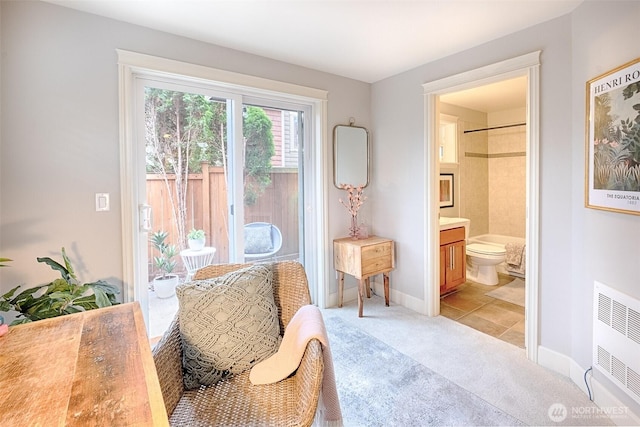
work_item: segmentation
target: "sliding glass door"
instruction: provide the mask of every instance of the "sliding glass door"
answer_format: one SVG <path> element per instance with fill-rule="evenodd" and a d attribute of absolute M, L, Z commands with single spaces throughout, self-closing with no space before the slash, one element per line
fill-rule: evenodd
<path fill-rule="evenodd" d="M 139 155 L 138 174 L 144 176 L 137 191 L 142 217 L 138 240 L 148 242 L 140 247 L 138 267 L 146 273 L 146 281 L 137 284 L 143 307 L 149 309 L 149 332 L 152 337 L 160 335 L 168 325 L 177 309 L 177 300 L 171 289 L 165 290 L 166 276 L 176 276 L 179 283 L 188 280 L 195 269 L 209 263 L 248 262 L 291 259 L 304 262 L 304 188 L 304 120 L 306 107 L 276 100 L 254 98 L 219 90 L 212 86 L 188 84 L 184 82 L 166 79 L 136 78 L 136 136 Z M 191 230 L 204 230 L 206 242 L 204 250 L 196 251 L 188 248 L 188 235 Z"/>

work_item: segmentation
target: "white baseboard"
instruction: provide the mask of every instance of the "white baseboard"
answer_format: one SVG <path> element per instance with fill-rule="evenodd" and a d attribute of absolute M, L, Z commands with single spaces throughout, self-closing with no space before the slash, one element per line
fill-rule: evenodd
<path fill-rule="evenodd" d="M 606 387 L 596 379 L 589 375 L 588 378 L 594 403 L 606 413 L 611 410 L 611 421 L 620 426 L 636 425 L 640 425 L 640 415 L 634 412 L 633 409 L 628 407 L 621 401 Z M 586 396 L 589 392 L 584 380 L 584 375 L 587 369 L 582 367 L 572 359 L 565 355 L 539 345 L 538 350 L 538 364 L 556 372 L 571 379 Z M 620 413 L 621 408 L 624 408 L 624 414 Z"/>
<path fill-rule="evenodd" d="M 418 313 L 424 314 L 425 310 L 425 305 L 424 300 L 402 293 L 390 286 L 390 304 L 393 303 L 407 308 Z M 384 297 L 384 283 L 372 279 L 371 283 L 372 287 L 377 295 Z"/>
<path fill-rule="evenodd" d="M 403 293 L 398 291 L 391 286 L 390 289 L 390 303 L 400 305 L 417 312 L 424 314 L 425 304 L 423 300 Z M 357 287 L 344 288 L 343 302 L 352 301 L 357 300 Z M 370 284 L 375 294 L 384 297 L 384 287 L 383 283 L 371 279 Z M 338 297 L 337 292 L 329 294 L 327 301 L 327 307 L 337 307 L 338 303 Z"/>
<path fill-rule="evenodd" d="M 538 364 L 547 368 L 564 376 L 569 377 L 570 375 L 571 359 L 564 355 L 555 351 L 539 345 L 537 358 Z"/>

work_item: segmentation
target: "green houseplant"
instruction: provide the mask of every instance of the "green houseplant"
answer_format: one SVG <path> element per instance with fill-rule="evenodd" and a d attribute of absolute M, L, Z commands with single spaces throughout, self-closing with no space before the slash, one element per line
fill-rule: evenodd
<path fill-rule="evenodd" d="M 178 276 L 172 273 L 176 266 L 176 262 L 173 258 L 177 255 L 177 250 L 175 245 L 169 245 L 166 241 L 168 234 L 166 231 L 159 230 L 151 235 L 151 242 L 154 247 L 159 253 L 159 255 L 154 256 L 154 262 L 156 266 L 162 274 L 154 278 L 153 282 L 156 295 L 160 298 L 168 298 L 174 295 L 176 287 L 178 283 Z"/>
<path fill-rule="evenodd" d="M 187 239 L 188 237 L 188 244 L 190 249 L 195 250 L 200 250 L 204 248 L 205 242 L 205 232 L 201 229 L 197 229 L 193 228 L 188 234 Z"/>
<path fill-rule="evenodd" d="M 78 279 L 64 248 L 62 248 L 63 265 L 48 257 L 38 257 L 37 261 L 48 265 L 54 270 L 60 272 L 61 278 L 55 280 L 48 284 L 33 287 L 16 294 L 20 286 L 14 288 L 0 297 L 0 311 L 6 312 L 11 311 L 19 312 L 18 318 L 10 324 L 14 325 L 99 308 L 117 304 L 116 295 L 120 292 L 118 288 L 102 280 L 94 282 L 82 284 Z"/>

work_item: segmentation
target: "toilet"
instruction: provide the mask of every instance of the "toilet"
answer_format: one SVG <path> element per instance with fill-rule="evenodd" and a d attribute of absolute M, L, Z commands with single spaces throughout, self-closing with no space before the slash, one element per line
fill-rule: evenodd
<path fill-rule="evenodd" d="M 472 243 L 466 246 L 467 274 L 467 279 L 481 284 L 493 286 L 498 284 L 498 276 L 496 266 L 505 261 L 506 257 L 506 251 L 504 245 L 498 245 L 478 243 Z"/>

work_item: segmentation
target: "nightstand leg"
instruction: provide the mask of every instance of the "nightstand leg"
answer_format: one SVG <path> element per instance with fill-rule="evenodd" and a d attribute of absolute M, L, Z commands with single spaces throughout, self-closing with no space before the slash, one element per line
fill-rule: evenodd
<path fill-rule="evenodd" d="M 370 298 L 371 296 L 370 279 L 368 276 L 365 280 L 365 286 L 367 298 Z"/>
<path fill-rule="evenodd" d="M 365 284 L 365 280 L 361 279 L 360 281 L 359 279 L 358 300 L 358 315 L 359 317 L 363 317 L 363 298 L 365 290 L 364 289 Z"/>
<path fill-rule="evenodd" d="M 385 302 L 386 306 L 389 306 L 389 274 L 387 273 L 383 273 L 384 288 Z"/>
<path fill-rule="evenodd" d="M 338 272 L 338 306 L 340 309 L 343 305 L 343 298 L 344 278 L 344 273 L 339 271 Z"/>

